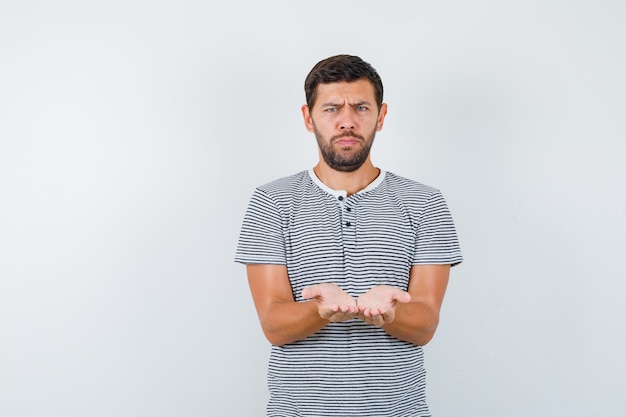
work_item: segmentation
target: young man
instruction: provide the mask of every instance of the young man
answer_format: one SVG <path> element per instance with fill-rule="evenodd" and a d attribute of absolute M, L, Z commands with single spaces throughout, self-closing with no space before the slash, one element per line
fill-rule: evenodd
<path fill-rule="evenodd" d="M 267 416 L 416 417 L 429 415 L 425 397 L 425 375 L 422 346 L 430 341 L 435 332 L 451 266 L 461 262 L 462 257 L 452 219 L 441 193 L 436 189 L 376 168 L 370 160 L 370 151 L 376 132 L 382 129 L 387 110 L 381 80 L 374 68 L 356 56 L 340 55 L 321 60 L 311 71 L 304 82 L 307 104 L 301 107 L 305 126 L 317 138 L 320 159 L 316 167 L 256 188 L 243 222 L 235 261 L 246 264 L 249 283 L 262 328 L 272 347 L 268 373 L 270 397 Z"/>

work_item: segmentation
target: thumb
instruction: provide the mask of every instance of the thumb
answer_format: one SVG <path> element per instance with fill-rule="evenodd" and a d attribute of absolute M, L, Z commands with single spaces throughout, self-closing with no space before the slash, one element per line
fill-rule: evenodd
<path fill-rule="evenodd" d="M 310 286 L 303 289 L 301 294 L 304 299 L 308 299 L 315 298 L 321 295 L 321 293 L 318 286 L 316 285 L 312 285 L 314 286 Z"/>
<path fill-rule="evenodd" d="M 400 290 L 399 290 L 393 295 L 393 299 L 397 302 L 402 303 L 407 303 L 411 301 L 411 296 L 408 292 Z"/>

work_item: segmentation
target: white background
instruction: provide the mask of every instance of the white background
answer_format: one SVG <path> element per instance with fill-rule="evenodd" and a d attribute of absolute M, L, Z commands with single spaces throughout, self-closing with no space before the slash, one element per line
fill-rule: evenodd
<path fill-rule="evenodd" d="M 8 417 L 47 416 L 262 416 L 266 400 L 265 369 L 269 346 L 261 334 L 242 267 L 232 261 L 242 216 L 255 185 L 314 166 L 317 156 L 314 138 L 305 130 L 300 115 L 305 75 L 318 60 L 337 53 L 356 54 L 373 64 L 382 76 L 390 112 L 372 150 L 375 165 L 442 189 L 454 215 L 466 262 L 454 269 L 438 334 L 426 349 L 430 403 L 434 416 L 586 416 L 623 417 L 626 380 L 626 311 L 623 260 L 626 254 L 626 23 L 626 7 L 623 1 L 264 1 L 1 1 L 0 6 L 0 415 Z"/>

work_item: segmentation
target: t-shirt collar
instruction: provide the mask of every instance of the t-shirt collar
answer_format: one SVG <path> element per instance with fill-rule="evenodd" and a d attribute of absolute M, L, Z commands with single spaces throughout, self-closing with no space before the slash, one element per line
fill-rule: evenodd
<path fill-rule="evenodd" d="M 335 190 L 329 187 L 320 180 L 317 176 L 312 167 L 308 171 L 311 180 L 323 190 L 328 193 L 336 197 L 342 196 L 347 197 L 347 190 Z M 369 191 L 377 187 L 384 179 L 387 172 L 381 169 L 379 174 L 368 186 L 361 190 L 355 194 L 361 194 Z"/>

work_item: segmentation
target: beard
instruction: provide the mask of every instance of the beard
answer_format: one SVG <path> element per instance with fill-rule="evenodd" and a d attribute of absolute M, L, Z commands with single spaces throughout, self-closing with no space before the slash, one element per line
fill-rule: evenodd
<path fill-rule="evenodd" d="M 364 136 L 358 135 L 352 132 L 346 132 L 340 135 L 334 136 L 327 142 L 315 128 L 315 134 L 322 157 L 326 164 L 334 170 L 344 172 L 352 172 L 360 168 L 367 159 L 375 137 L 376 129 L 366 138 Z M 347 146 L 342 147 L 334 144 L 335 142 L 344 137 L 348 137 L 358 139 L 361 147 Z"/>

